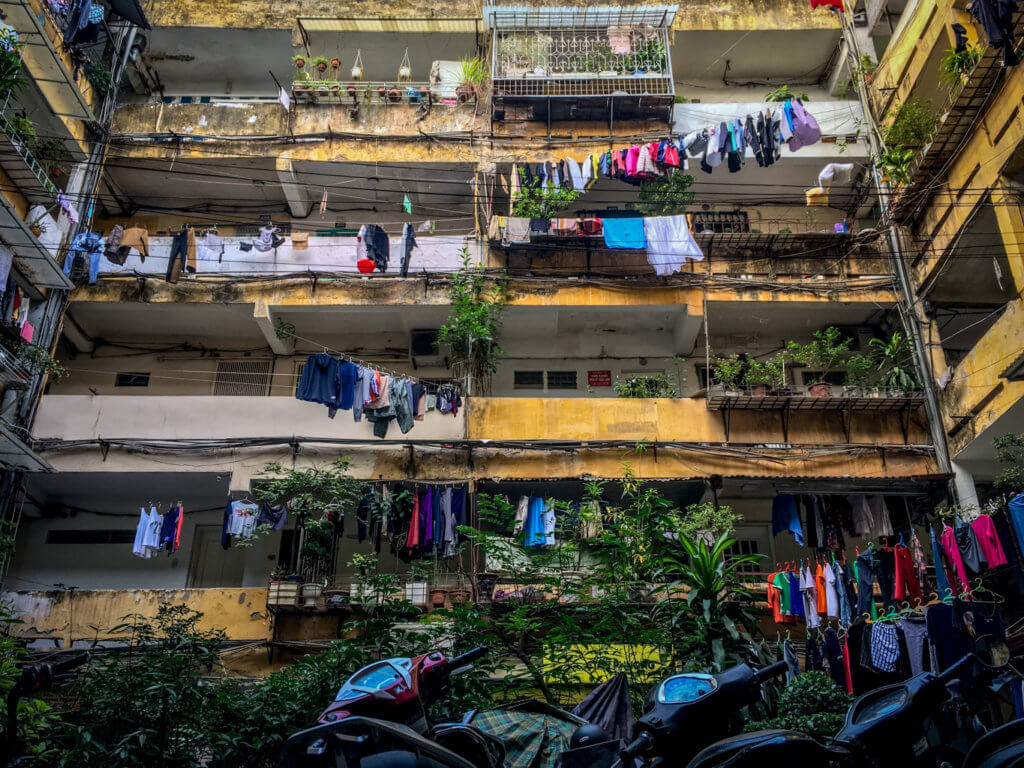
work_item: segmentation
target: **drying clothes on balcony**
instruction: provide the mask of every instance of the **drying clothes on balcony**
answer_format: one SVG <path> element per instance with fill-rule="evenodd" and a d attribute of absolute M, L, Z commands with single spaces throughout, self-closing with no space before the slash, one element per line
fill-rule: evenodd
<path fill-rule="evenodd" d="M 691 234 L 685 214 L 676 216 L 646 217 L 642 220 L 646 242 L 648 263 L 654 268 L 655 273 L 661 276 L 667 276 L 679 271 L 688 260 L 700 261 L 705 257 Z"/>
<path fill-rule="evenodd" d="M 1003 67 L 1016 66 L 1020 61 L 1014 49 L 1016 43 L 1013 20 L 1018 6 L 1017 0 L 972 0 L 969 10 L 971 14 L 983 28 L 991 44 L 1001 50 Z"/>
<path fill-rule="evenodd" d="M 263 526 L 267 526 L 272 530 L 281 530 L 287 525 L 288 519 L 288 514 L 286 505 L 271 505 L 266 502 L 262 502 L 258 511 L 256 523 L 257 527 Z"/>
<path fill-rule="evenodd" d="M 847 497 L 852 509 L 852 518 L 853 530 L 860 535 L 871 538 L 893 535 L 893 530 L 885 500 L 880 496 L 866 496 L 862 494 L 854 494 Z"/>
<path fill-rule="evenodd" d="M 347 410 L 352 407 L 357 369 L 353 363 L 340 360 L 326 353 L 318 353 L 309 356 L 304 364 L 300 381 L 296 390 L 296 399 L 322 404 L 328 406 L 328 415 L 332 419 L 338 409 Z"/>
<path fill-rule="evenodd" d="M 156 507 L 151 506 L 150 511 L 146 511 L 145 507 L 141 507 L 141 512 L 134 539 L 132 554 L 144 559 L 152 559 L 160 550 L 160 538 L 163 522 L 163 516 L 159 514 Z"/>
<path fill-rule="evenodd" d="M 64 275 L 70 277 L 73 269 L 84 271 L 88 270 L 88 285 L 96 284 L 102 252 L 104 248 L 104 240 L 99 234 L 90 232 L 82 232 L 74 238 L 64 264 Z"/>
<path fill-rule="evenodd" d="M 555 516 L 553 502 L 537 497 L 529 497 L 528 512 L 525 528 L 525 546 L 530 547 L 554 545 Z"/>
<path fill-rule="evenodd" d="M 644 232 L 644 221 L 640 218 L 604 218 L 602 222 L 604 239 L 606 247 L 620 249 L 640 249 L 646 247 L 646 240 Z"/>
<path fill-rule="evenodd" d="M 797 544 L 803 547 L 804 543 L 804 537 L 795 497 L 789 494 L 779 494 L 773 499 L 772 512 L 772 531 L 773 537 L 784 531 L 792 534 Z"/>
<path fill-rule="evenodd" d="M 173 507 L 164 517 L 162 522 L 160 536 L 160 549 L 165 550 L 170 554 L 174 553 L 180 547 L 180 537 L 184 514 L 183 506 L 179 504 Z"/>
<path fill-rule="evenodd" d="M 284 243 L 285 239 L 279 236 L 279 228 L 267 224 L 260 229 L 258 235 L 253 241 L 254 248 L 259 252 L 267 252 L 278 247 Z"/>
<path fill-rule="evenodd" d="M 969 524 L 974 532 L 985 560 L 989 568 L 1006 565 L 1008 561 L 992 519 L 989 515 L 981 514 Z"/>
<path fill-rule="evenodd" d="M 226 505 L 223 518 L 221 544 L 223 549 L 229 549 L 233 538 L 246 539 L 250 538 L 255 534 L 257 523 L 259 508 L 255 503 L 239 501 L 233 501 L 229 499 Z"/>
<path fill-rule="evenodd" d="M 195 231 L 191 226 L 186 225 L 174 235 L 169 256 L 165 281 L 171 283 L 177 283 L 180 275 L 183 270 L 194 274 L 196 272 L 197 254 Z"/>
<path fill-rule="evenodd" d="M 942 550 L 949 565 L 952 579 L 951 584 L 954 594 L 970 594 L 969 578 L 957 539 L 956 532 L 947 525 L 940 536 Z"/>
<path fill-rule="evenodd" d="M 410 223 L 403 224 L 403 232 L 401 240 L 401 255 L 400 276 L 404 278 L 408 276 L 412 252 L 417 246 L 414 229 Z"/>
<path fill-rule="evenodd" d="M 454 385 L 448 384 L 443 384 L 438 389 L 436 394 L 435 407 L 441 414 L 457 416 L 458 409 L 462 407 L 462 399 L 458 391 Z"/>
<path fill-rule="evenodd" d="M 785 102 L 784 109 L 792 130 L 792 136 L 788 142 L 790 151 L 794 152 L 803 147 L 813 145 L 821 140 L 821 132 L 817 122 L 813 116 L 808 113 L 799 99 Z"/>
<path fill-rule="evenodd" d="M 904 545 L 896 545 L 893 549 L 895 561 L 895 573 L 894 596 L 897 601 L 909 601 L 915 604 L 921 600 L 921 588 L 914 568 L 913 559 L 909 548 Z"/>

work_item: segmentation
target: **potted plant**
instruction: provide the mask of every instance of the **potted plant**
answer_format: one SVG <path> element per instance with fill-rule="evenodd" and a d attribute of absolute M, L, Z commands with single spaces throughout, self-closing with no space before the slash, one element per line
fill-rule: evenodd
<path fill-rule="evenodd" d="M 465 573 L 460 569 L 457 575 L 457 585 L 448 591 L 448 597 L 453 605 L 463 605 L 472 601 L 472 591 L 465 586 Z"/>
<path fill-rule="evenodd" d="M 330 62 L 331 69 L 336 71 L 340 69 L 341 63 L 339 58 L 333 57 Z"/>
<path fill-rule="evenodd" d="M 303 94 L 311 92 L 310 76 L 308 72 L 304 70 L 300 70 L 295 73 L 292 87 L 294 92 L 298 94 Z"/>
<path fill-rule="evenodd" d="M 962 84 L 967 78 L 981 59 L 982 51 L 980 47 L 968 44 L 963 50 L 958 51 L 954 48 L 946 49 L 946 53 L 940 63 L 940 79 L 953 89 Z"/>
<path fill-rule="evenodd" d="M 302 55 L 295 55 L 292 60 L 296 67 L 296 68 L 301 70 L 305 67 L 306 61 L 305 57 Z"/>
<path fill-rule="evenodd" d="M 447 596 L 447 589 L 436 585 L 430 589 L 430 603 L 433 608 L 443 608 L 445 604 Z"/>
<path fill-rule="evenodd" d="M 785 353 L 778 353 L 765 361 L 751 360 L 748 365 L 744 377 L 744 382 L 754 396 L 765 396 L 784 387 L 786 382 L 785 369 Z"/>
<path fill-rule="evenodd" d="M 919 390 L 921 386 L 913 363 L 914 355 L 913 338 L 896 331 L 888 341 L 873 337 L 869 342 L 874 358 L 877 371 L 881 373 L 882 383 L 890 396 L 901 397 L 906 393 Z"/>
<path fill-rule="evenodd" d="M 387 101 L 391 103 L 397 103 L 401 101 L 402 97 L 402 93 L 400 89 L 396 88 L 390 88 L 387 93 Z"/>
<path fill-rule="evenodd" d="M 483 98 L 488 72 L 487 65 L 484 60 L 478 57 L 462 58 L 459 76 L 460 83 L 456 89 L 456 95 L 459 102 L 464 103 L 474 99 Z"/>
<path fill-rule="evenodd" d="M 300 583 L 297 578 L 289 574 L 284 567 L 279 566 L 271 572 L 268 591 L 268 607 L 295 607 L 298 603 L 300 592 Z"/>
<path fill-rule="evenodd" d="M 740 394 L 739 384 L 744 368 L 744 362 L 738 354 L 727 356 L 716 355 L 711 358 L 710 363 L 712 388 L 718 387 L 724 390 L 725 394 Z"/>
<path fill-rule="evenodd" d="M 314 65 L 319 73 L 321 74 L 325 73 L 329 65 L 328 61 L 325 57 L 319 56 L 314 59 Z"/>
<path fill-rule="evenodd" d="M 326 572 L 330 564 L 333 534 L 333 525 L 330 521 L 313 519 L 305 522 L 304 526 L 303 541 L 300 551 L 303 578 L 306 580 L 301 589 L 304 608 L 315 608 L 317 600 L 325 590 Z"/>
<path fill-rule="evenodd" d="M 868 397 L 871 390 L 870 383 L 875 371 L 875 364 L 872 359 L 864 355 L 856 354 L 847 359 L 843 364 L 847 374 L 847 384 L 846 393 L 855 397 Z"/>
<path fill-rule="evenodd" d="M 427 604 L 427 599 L 428 581 L 430 574 L 430 567 L 426 562 L 420 561 L 415 561 L 410 564 L 409 573 L 409 579 L 405 585 L 405 599 L 411 603 L 418 606 L 423 606 Z"/>
<path fill-rule="evenodd" d="M 686 508 L 679 520 L 677 531 L 682 538 L 695 543 L 702 542 L 710 546 L 722 536 L 731 536 L 735 529 L 736 522 L 742 520 L 742 515 L 734 513 L 731 507 L 726 505 L 717 505 L 708 501 L 691 505 Z"/>
<path fill-rule="evenodd" d="M 374 555 L 357 553 L 353 555 L 347 566 L 354 570 L 350 591 L 350 598 L 353 603 L 360 603 L 373 597 L 372 586 L 369 582 L 371 575 L 377 566 L 377 559 Z"/>
<path fill-rule="evenodd" d="M 787 351 L 795 360 L 811 369 L 818 378 L 809 384 L 808 391 L 811 396 L 816 397 L 830 396 L 832 387 L 824 380 L 824 376 L 835 369 L 841 357 L 849 350 L 851 339 L 843 336 L 837 327 L 831 326 L 814 333 L 812 341 L 804 345 L 791 340 L 787 346 Z"/>
<path fill-rule="evenodd" d="M 809 95 L 805 92 L 797 92 L 791 89 L 789 85 L 783 85 L 767 93 L 763 100 L 766 102 L 775 103 L 798 99 L 801 101 L 809 101 Z"/>

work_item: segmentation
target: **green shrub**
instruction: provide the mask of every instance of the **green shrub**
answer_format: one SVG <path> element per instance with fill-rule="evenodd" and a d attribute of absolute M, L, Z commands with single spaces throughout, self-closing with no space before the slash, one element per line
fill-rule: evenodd
<path fill-rule="evenodd" d="M 811 671 L 804 674 L 789 682 L 780 696 L 775 717 L 748 723 L 745 727 L 746 732 L 769 729 L 796 730 L 822 740 L 830 739 L 842 728 L 848 707 L 853 699 L 830 678 L 820 672 Z"/>

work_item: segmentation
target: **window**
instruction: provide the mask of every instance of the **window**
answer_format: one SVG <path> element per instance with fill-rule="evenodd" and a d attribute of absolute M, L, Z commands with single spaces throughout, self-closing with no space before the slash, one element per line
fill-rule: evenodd
<path fill-rule="evenodd" d="M 263 396 L 269 394 L 271 360 L 251 360 L 247 361 L 219 362 L 217 368 L 213 394 L 225 396 Z"/>
<path fill-rule="evenodd" d="M 126 372 L 121 372 L 116 374 L 115 387 L 147 387 L 149 383 L 150 373 Z"/>
<path fill-rule="evenodd" d="M 821 382 L 826 383 L 830 385 L 841 386 L 846 383 L 847 375 L 845 371 L 838 371 L 825 373 L 806 370 L 802 372 L 802 380 L 805 385 Z"/>
<path fill-rule="evenodd" d="M 760 545 L 758 539 L 749 539 L 739 538 L 734 545 L 726 551 L 725 557 L 728 558 L 737 556 L 763 554 L 760 549 Z M 742 573 L 749 574 L 755 574 L 760 572 L 761 565 L 751 563 L 739 566 L 737 570 Z"/>
<path fill-rule="evenodd" d="M 550 390 L 573 390 L 577 389 L 577 371 L 547 371 L 547 388 Z"/>
<path fill-rule="evenodd" d="M 46 536 L 46 544 L 85 544 L 89 545 L 102 544 L 130 544 L 134 543 L 135 529 L 88 529 L 72 530 L 48 530 Z"/>
<path fill-rule="evenodd" d="M 544 375 L 543 371 L 520 371 L 518 370 L 514 372 L 514 389 L 544 389 Z"/>

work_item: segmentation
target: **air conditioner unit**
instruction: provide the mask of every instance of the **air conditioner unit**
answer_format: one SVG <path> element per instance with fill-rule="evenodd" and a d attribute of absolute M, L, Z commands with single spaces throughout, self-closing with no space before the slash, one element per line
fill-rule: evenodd
<path fill-rule="evenodd" d="M 439 329 L 414 329 L 410 331 L 409 358 L 414 368 L 440 366 L 445 366 L 445 356 L 440 352 L 438 343 Z"/>

